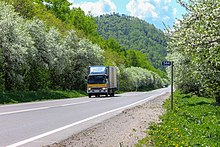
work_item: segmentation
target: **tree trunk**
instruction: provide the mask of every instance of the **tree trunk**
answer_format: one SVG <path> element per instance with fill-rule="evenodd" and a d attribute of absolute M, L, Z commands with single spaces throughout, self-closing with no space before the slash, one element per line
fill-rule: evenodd
<path fill-rule="evenodd" d="M 4 77 L 5 75 L 5 90 L 8 91 L 12 91 L 13 89 L 13 81 L 11 77 L 9 72 L 7 71 L 6 70 Z"/>
<path fill-rule="evenodd" d="M 214 94 L 216 99 L 216 105 L 219 106 L 220 104 L 220 91 L 217 90 Z"/>
<path fill-rule="evenodd" d="M 216 103 L 219 107 L 220 103 L 220 96 L 216 96 Z"/>

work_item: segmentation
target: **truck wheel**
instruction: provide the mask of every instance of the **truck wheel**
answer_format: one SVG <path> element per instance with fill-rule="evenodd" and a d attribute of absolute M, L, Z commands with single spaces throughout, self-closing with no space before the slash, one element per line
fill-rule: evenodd
<path fill-rule="evenodd" d="M 91 98 L 91 94 L 89 94 L 88 97 Z"/>
<path fill-rule="evenodd" d="M 114 92 L 109 95 L 112 97 L 114 97 Z"/>

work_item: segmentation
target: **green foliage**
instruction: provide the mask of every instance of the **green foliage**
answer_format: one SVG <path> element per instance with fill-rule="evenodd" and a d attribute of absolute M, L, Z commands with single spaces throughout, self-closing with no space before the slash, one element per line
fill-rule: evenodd
<path fill-rule="evenodd" d="M 125 55 L 127 63 L 127 65 L 125 66 L 129 67 L 133 66 L 136 67 L 140 67 L 146 69 L 150 71 L 152 71 L 159 75 L 160 77 L 165 78 L 166 78 L 166 74 L 162 71 L 158 69 L 157 69 L 153 66 L 152 65 L 147 59 L 146 61 L 146 55 L 144 54 L 140 51 L 135 50 L 131 49 L 128 50 L 127 49 Z"/>
<path fill-rule="evenodd" d="M 220 111 L 219 107 L 214 106 L 214 99 L 199 97 L 189 94 L 180 94 L 179 92 L 175 92 L 174 97 L 174 111 L 169 111 L 161 117 L 162 122 L 155 124 L 151 124 L 148 131 L 149 135 L 145 138 L 139 141 L 139 145 L 160 146 L 219 146 L 220 134 L 219 128 L 220 126 Z M 167 100 L 165 104 L 166 109 L 168 110 L 170 105 L 170 100 Z"/>
<path fill-rule="evenodd" d="M 150 90 L 158 88 L 160 88 L 164 85 L 166 85 L 165 81 L 162 80 L 160 76 L 153 72 L 143 68 L 137 67 L 128 67 L 130 68 L 121 69 L 120 72 L 119 77 L 120 75 L 120 90 L 125 91 L 138 91 Z"/>
<path fill-rule="evenodd" d="M 82 91 L 74 91 L 76 90 L 68 91 L 61 91 L 55 90 L 57 91 L 49 90 L 43 90 L 41 91 L 22 91 L 4 92 L 0 92 L 0 104 L 18 103 L 27 102 L 37 101 L 46 100 L 52 100 L 57 99 L 70 98 L 81 97 L 86 95 L 86 93 Z"/>
<path fill-rule="evenodd" d="M 47 10 L 47 9 L 43 3 L 43 1 L 39 0 L 2 0 L 4 1 L 8 4 L 13 6 L 15 12 L 16 12 L 21 16 L 26 19 L 31 19 L 35 18 L 39 19 L 43 21 L 47 24 L 47 26 L 51 27 L 53 26 L 57 28 L 63 33 L 64 33 L 74 27 L 66 24 L 56 17 L 52 12 Z"/>
<path fill-rule="evenodd" d="M 9 4 L 12 4 L 15 10 L 15 12 L 17 12 L 22 16 L 26 18 L 33 18 L 35 12 L 34 11 L 34 5 L 32 4 L 33 0 L 3 0 Z"/>
<path fill-rule="evenodd" d="M 214 96 L 219 104 L 220 102 L 220 48 L 219 44 L 220 40 L 219 28 L 220 28 L 219 18 L 220 12 L 219 10 L 220 6 L 220 2 L 217 0 L 191 1 L 187 4 L 179 0 L 180 4 L 187 9 L 188 13 L 184 15 L 183 20 L 179 20 L 179 23 L 174 26 L 174 30 L 168 30 L 169 42 L 168 41 L 169 51 L 169 59 L 174 61 L 175 65 L 175 70 L 179 74 L 176 74 L 177 88 L 178 88 L 185 92 L 194 92 L 198 94 L 210 97 Z"/>
<path fill-rule="evenodd" d="M 108 14 L 97 17 L 98 29 L 100 35 L 107 39 L 112 37 L 117 39 L 120 44 L 126 47 L 126 49 L 134 49 L 140 51 L 145 54 L 147 58 L 146 59 L 151 62 L 152 65 L 157 68 L 164 69 L 161 65 L 161 61 L 165 60 L 166 52 L 166 41 L 164 33 L 160 30 L 156 29 L 153 25 L 149 24 L 146 22 L 137 18 L 123 15 L 115 14 L 115 13 L 111 15 Z"/>
<path fill-rule="evenodd" d="M 41 4 L 45 4 L 48 11 L 49 10 L 51 12 L 58 18 L 67 24 L 71 25 L 69 26 L 74 26 L 75 29 L 82 30 L 85 35 L 88 36 L 94 36 L 98 37 L 97 30 L 97 25 L 94 18 L 93 17 L 89 15 L 85 15 L 84 11 L 80 8 L 76 8 L 70 9 L 70 7 L 71 3 L 66 0 L 45 0 L 41 2 Z"/>
<path fill-rule="evenodd" d="M 73 9 L 72 9 L 69 17 L 70 17 L 68 21 L 67 19 L 67 22 L 74 25 L 74 27 L 78 29 L 83 31 L 85 34 L 85 35 L 90 37 L 91 36 L 96 36 L 98 39 L 97 26 L 97 25 L 94 18 L 93 17 L 89 15 L 85 15 L 84 11 L 79 8 L 75 8 Z"/>
<path fill-rule="evenodd" d="M 66 0 L 43 0 L 43 1 L 45 4 L 48 10 L 51 10 L 55 15 L 55 16 L 59 18 L 63 21 L 65 21 L 69 19 L 70 10 L 69 6 L 72 5 Z"/>

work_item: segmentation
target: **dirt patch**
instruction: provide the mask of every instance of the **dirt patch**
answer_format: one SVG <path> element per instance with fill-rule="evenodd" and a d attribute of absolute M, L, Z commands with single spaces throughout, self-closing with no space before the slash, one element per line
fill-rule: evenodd
<path fill-rule="evenodd" d="M 127 147 L 127 146 L 131 147 L 141 139 L 145 137 L 147 133 L 145 133 L 151 122 L 156 122 L 160 119 L 158 118 L 164 111 L 162 105 L 164 101 L 171 95 L 167 93 L 143 104 L 130 109 L 124 111 L 118 115 L 94 126 L 81 132 L 77 134 L 73 134 L 72 136 L 67 139 L 49 146 L 54 147 L 116 147 L 120 146 Z"/>

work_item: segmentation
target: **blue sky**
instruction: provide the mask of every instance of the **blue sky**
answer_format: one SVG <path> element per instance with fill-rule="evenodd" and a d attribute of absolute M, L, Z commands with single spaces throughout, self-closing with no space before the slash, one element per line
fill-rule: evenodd
<path fill-rule="evenodd" d="M 181 19 L 183 14 L 186 13 L 185 9 L 180 6 L 176 1 L 177 0 L 69 0 L 67 1 L 71 2 L 73 7 L 79 7 L 83 9 L 86 13 L 91 12 L 93 16 L 98 16 L 104 14 L 110 14 L 114 12 L 116 13 L 129 15 L 130 16 L 134 16 L 147 21 L 148 22 L 153 24 L 158 28 L 162 30 L 164 29 L 164 27 L 163 23 L 172 28 L 173 24 L 175 23 L 177 19 Z"/>

